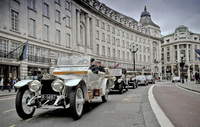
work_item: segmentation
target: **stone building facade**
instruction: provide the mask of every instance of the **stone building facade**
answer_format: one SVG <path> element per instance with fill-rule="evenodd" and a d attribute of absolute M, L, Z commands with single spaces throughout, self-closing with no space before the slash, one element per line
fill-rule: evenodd
<path fill-rule="evenodd" d="M 180 25 L 180 26 L 176 28 L 174 33 L 164 36 L 163 39 L 162 46 L 161 44 L 162 50 L 161 54 L 162 60 L 162 77 L 165 78 L 171 78 L 175 76 L 181 76 L 182 72 L 181 68 L 180 67 L 180 62 L 184 62 L 185 64 L 183 70 L 184 75 L 189 77 L 187 78 L 190 79 L 195 73 L 195 71 L 199 70 L 200 66 L 199 61 L 197 57 L 198 56 L 196 52 L 195 54 L 195 49 L 200 49 L 200 34 L 194 33 L 190 31 L 189 31 L 188 27 L 184 26 L 185 25 Z"/>
<path fill-rule="evenodd" d="M 88 55 L 102 61 L 103 65 L 104 66 L 112 68 L 118 63 L 120 68 L 133 69 L 133 57 L 130 51 L 130 46 L 133 45 L 137 46 L 139 50 L 136 54 L 136 70 L 141 71 L 145 66 L 144 73 L 151 73 L 157 76 L 161 76 L 161 63 L 159 62 L 161 59 L 161 42 L 160 27 L 153 23 L 150 13 L 146 9 L 142 12 L 140 21 L 139 22 L 132 18 L 124 15 L 108 7 L 97 0 L 44 0 L 40 1 L 34 0 L 1 0 L 0 3 L 0 50 L 1 54 L 0 55 L 0 75 L 6 78 L 20 76 L 22 79 L 27 77 L 32 78 L 37 75 L 38 70 L 48 74 L 50 66 L 55 65 L 58 57 L 62 56 L 77 55 Z M 27 60 L 17 61 L 19 49 L 10 54 L 9 53 L 21 45 L 28 40 Z"/>

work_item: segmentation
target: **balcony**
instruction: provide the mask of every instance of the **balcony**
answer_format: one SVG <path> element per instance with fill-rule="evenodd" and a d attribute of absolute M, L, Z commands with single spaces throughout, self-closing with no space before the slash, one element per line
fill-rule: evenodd
<path fill-rule="evenodd" d="M 30 55 L 28 55 L 28 61 L 34 62 L 45 63 L 50 63 L 50 59 L 49 58 L 41 57 Z"/>

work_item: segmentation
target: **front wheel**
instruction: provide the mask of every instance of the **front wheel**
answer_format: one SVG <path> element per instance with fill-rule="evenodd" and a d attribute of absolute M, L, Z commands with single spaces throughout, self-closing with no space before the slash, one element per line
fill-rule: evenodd
<path fill-rule="evenodd" d="M 108 98 L 109 88 L 108 89 L 108 85 L 107 83 L 105 90 L 105 95 L 104 95 L 101 97 L 103 102 L 107 102 Z"/>
<path fill-rule="evenodd" d="M 16 97 L 16 101 L 15 102 L 17 114 L 23 119 L 26 119 L 31 118 L 35 111 L 35 107 L 31 106 L 27 106 L 27 104 L 31 98 L 32 98 L 34 93 L 29 90 L 27 86 L 20 88 L 17 93 Z"/>
<path fill-rule="evenodd" d="M 119 93 L 122 94 L 123 94 L 123 84 L 121 82 L 119 85 Z"/>
<path fill-rule="evenodd" d="M 74 120 L 78 120 L 80 117 L 81 119 L 81 117 L 83 113 L 84 105 L 85 101 L 83 91 L 80 85 L 79 84 L 76 88 L 72 89 L 71 93 L 70 94 L 70 109 L 72 113 L 72 116 Z"/>

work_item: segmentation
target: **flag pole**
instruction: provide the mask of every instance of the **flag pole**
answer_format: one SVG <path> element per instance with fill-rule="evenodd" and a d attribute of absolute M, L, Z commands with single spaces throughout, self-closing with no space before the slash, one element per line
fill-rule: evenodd
<path fill-rule="evenodd" d="M 9 55 L 21 47 L 25 45 L 25 43 L 29 41 L 27 41 L 24 43 L 22 44 L 18 47 L 12 51 L 11 51 L 4 57 L 7 58 L 8 56 Z"/>

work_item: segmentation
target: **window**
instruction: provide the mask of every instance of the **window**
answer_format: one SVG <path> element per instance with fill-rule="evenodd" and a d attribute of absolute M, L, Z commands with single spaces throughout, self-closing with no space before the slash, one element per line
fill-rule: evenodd
<path fill-rule="evenodd" d="M 49 40 L 49 26 L 45 25 L 44 26 L 44 40 Z"/>
<path fill-rule="evenodd" d="M 55 0 L 55 3 L 60 4 L 60 0 Z"/>
<path fill-rule="evenodd" d="M 133 35 L 131 35 L 131 40 L 133 40 Z"/>
<path fill-rule="evenodd" d="M 129 42 L 127 42 L 127 46 L 125 47 L 129 48 Z"/>
<path fill-rule="evenodd" d="M 117 35 L 121 36 L 120 35 L 120 30 L 118 29 Z"/>
<path fill-rule="evenodd" d="M 96 39 L 99 39 L 99 31 L 97 29 L 96 34 Z"/>
<path fill-rule="evenodd" d="M 105 25 L 102 21 L 102 25 L 101 28 L 104 29 L 105 29 Z"/>
<path fill-rule="evenodd" d="M 123 51 L 123 60 L 125 60 L 125 51 Z"/>
<path fill-rule="evenodd" d="M 146 62 L 146 55 L 144 55 L 144 62 Z"/>
<path fill-rule="evenodd" d="M 111 26 L 107 25 L 107 31 L 110 31 L 110 27 Z"/>
<path fill-rule="evenodd" d="M 60 31 L 58 30 L 56 30 L 56 44 L 60 44 Z"/>
<path fill-rule="evenodd" d="M 66 26 L 70 27 L 70 17 L 68 16 L 66 16 Z"/>
<path fill-rule="evenodd" d="M 122 37 L 124 37 L 124 32 L 122 30 Z"/>
<path fill-rule="evenodd" d="M 44 16 L 49 17 L 49 5 L 45 3 L 44 4 L 44 13 L 43 11 L 44 15 Z"/>
<path fill-rule="evenodd" d="M 17 49 L 17 47 L 19 47 L 20 44 L 15 42 L 12 42 L 11 51 L 15 51 L 14 52 L 10 54 L 12 58 L 16 58 L 17 59 L 18 58 L 19 50 L 21 50 L 19 48 Z M 2 48 L 3 48 L 3 47 Z M 17 49 L 17 50 L 16 49 Z"/>
<path fill-rule="evenodd" d="M 118 50 L 118 57 L 120 60 L 120 50 Z"/>
<path fill-rule="evenodd" d="M 129 34 L 127 32 L 127 37 L 125 38 L 129 39 Z"/>
<path fill-rule="evenodd" d="M 35 9 L 35 0 L 29 0 L 29 8 L 34 9 Z"/>
<path fill-rule="evenodd" d="M 56 11 L 56 21 L 59 22 L 60 22 L 60 13 L 57 9 Z"/>
<path fill-rule="evenodd" d="M 113 37 L 113 43 L 111 44 L 115 45 L 115 37 Z"/>
<path fill-rule="evenodd" d="M 108 47 L 108 54 L 107 54 L 110 58 L 110 47 Z"/>
<path fill-rule="evenodd" d="M 110 43 L 110 35 L 108 35 L 107 38 L 107 42 Z"/>
<path fill-rule="evenodd" d="M 18 12 L 12 10 L 11 15 L 12 20 L 11 18 L 12 24 L 12 30 L 17 31 L 18 31 Z"/>
<path fill-rule="evenodd" d="M 70 47 L 70 34 L 66 34 L 66 46 L 69 47 Z"/>
<path fill-rule="evenodd" d="M 29 21 L 29 34 L 30 36 L 34 36 L 35 38 L 35 20 L 31 19 Z"/>
<path fill-rule="evenodd" d="M 96 19 L 96 26 L 100 27 L 99 26 L 99 21 L 100 20 Z"/>
<path fill-rule="evenodd" d="M 125 47 L 125 42 L 126 41 L 122 40 L 122 47 Z"/>
<path fill-rule="evenodd" d="M 70 10 L 70 2 L 66 0 L 66 9 L 69 10 Z"/>
<path fill-rule="evenodd" d="M 102 49 L 102 55 L 105 56 L 105 46 L 103 46 Z"/>
<path fill-rule="evenodd" d="M 105 33 L 102 33 L 102 41 L 106 42 L 105 41 Z"/>
<path fill-rule="evenodd" d="M 117 44 L 120 48 L 120 39 L 117 39 Z"/>
<path fill-rule="evenodd" d="M 162 48 L 162 52 L 164 52 L 164 48 Z M 176 49 L 176 48 L 175 47 L 175 49 Z"/>
<path fill-rule="evenodd" d="M 112 33 L 115 34 L 115 29 L 116 28 L 112 27 Z"/>
<path fill-rule="evenodd" d="M 115 59 L 115 49 L 113 49 L 113 56 Z"/>
<path fill-rule="evenodd" d="M 34 61 L 34 47 L 29 45 L 28 46 L 28 60 L 30 61 Z"/>
<path fill-rule="evenodd" d="M 127 52 L 127 60 L 129 60 L 129 52 Z"/>
<path fill-rule="evenodd" d="M 143 52 L 146 53 L 146 47 L 144 46 L 143 48 Z"/>
<path fill-rule="evenodd" d="M 96 54 L 99 55 L 99 44 L 96 44 Z"/>

